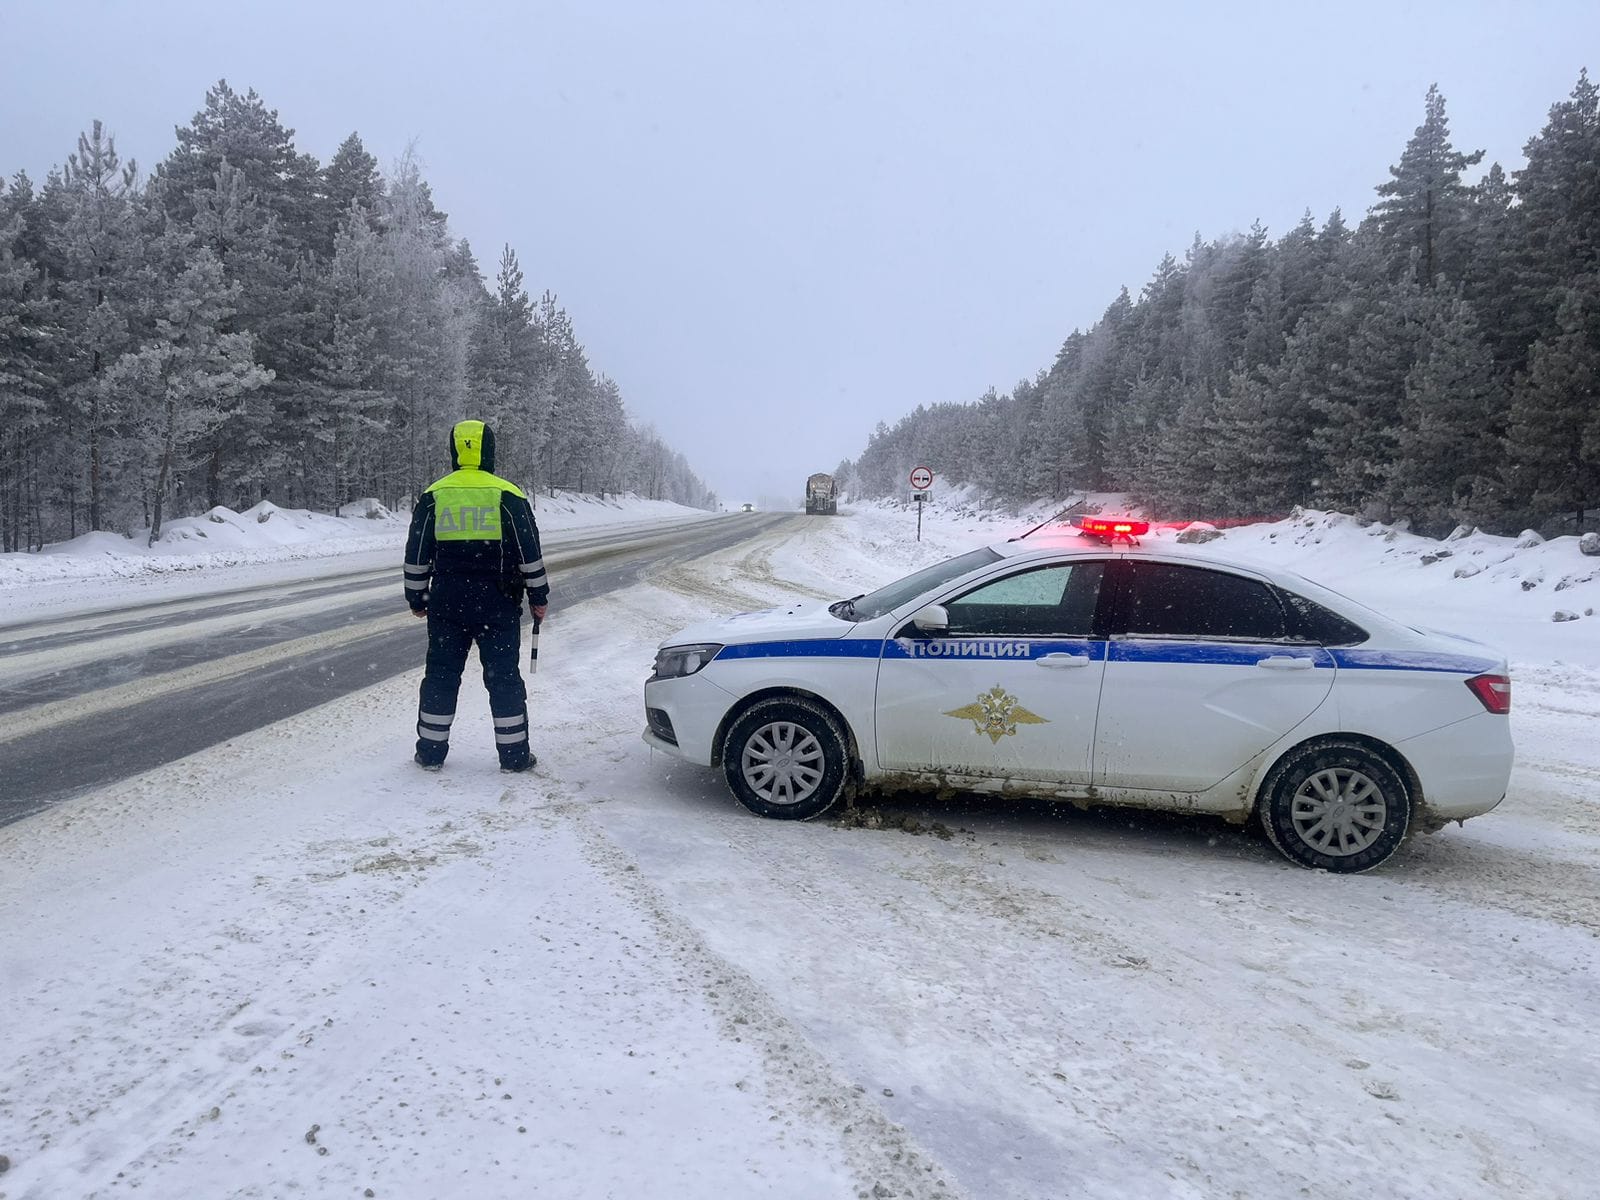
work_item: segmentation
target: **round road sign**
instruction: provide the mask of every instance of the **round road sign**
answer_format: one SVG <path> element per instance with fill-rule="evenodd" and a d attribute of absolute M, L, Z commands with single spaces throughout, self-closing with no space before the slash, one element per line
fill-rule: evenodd
<path fill-rule="evenodd" d="M 924 491 L 930 488 L 935 478 L 930 468 L 923 466 L 918 466 L 910 473 L 910 483 L 913 489 L 920 491 Z"/>

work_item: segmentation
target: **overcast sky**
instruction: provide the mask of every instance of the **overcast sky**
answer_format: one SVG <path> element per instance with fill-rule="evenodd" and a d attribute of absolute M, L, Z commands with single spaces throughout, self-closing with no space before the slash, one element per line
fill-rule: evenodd
<path fill-rule="evenodd" d="M 1526 3 L 1230 4 L 751 2 L 400 3 L 395 0 L 101 0 L 0 0 L 0 171 L 43 175 L 97 116 L 117 135 L 119 151 L 153 167 L 218 78 L 259 91 L 307 150 L 324 160 L 353 129 L 387 167 L 414 139 L 439 203 L 491 272 L 503 242 L 517 248 L 533 294 L 550 287 L 570 310 L 595 367 L 617 378 L 632 411 L 664 431 L 728 502 L 799 491 L 804 475 L 858 453 L 873 427 L 925 402 L 971 399 L 1047 366 L 1068 331 L 1093 322 L 1124 283 L 1137 290 L 1165 251 L 1262 222 L 1277 236 L 1309 208 L 1360 214 L 1420 119 L 1426 87 L 1441 84 L 1458 146 L 1519 166 L 1521 149 L 1600 43 L 1600 4 L 1587 0 Z"/>

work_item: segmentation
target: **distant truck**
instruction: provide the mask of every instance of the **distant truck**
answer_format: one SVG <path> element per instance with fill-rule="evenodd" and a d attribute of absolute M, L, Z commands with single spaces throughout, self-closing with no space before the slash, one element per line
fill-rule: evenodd
<path fill-rule="evenodd" d="M 837 511 L 836 485 L 833 477 L 825 473 L 815 473 L 808 477 L 806 485 L 806 512 L 810 515 L 835 515 Z"/>

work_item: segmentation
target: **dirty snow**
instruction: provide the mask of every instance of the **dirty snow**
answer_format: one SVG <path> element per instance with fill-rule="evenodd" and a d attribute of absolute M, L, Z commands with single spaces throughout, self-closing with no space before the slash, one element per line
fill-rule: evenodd
<path fill-rule="evenodd" d="M 927 513 L 920 545 L 913 511 L 862 505 L 838 519 L 798 519 L 750 542 L 558 616 L 547 625 L 533 691 L 539 770 L 530 778 L 497 774 L 485 699 L 469 674 L 450 765 L 432 777 L 408 764 L 416 677 L 382 685 L 0 830 L 0 967 L 7 1031 L 0 1045 L 0 1196 L 153 1195 L 599 1196 L 1582 1197 L 1600 1174 L 1600 1092 L 1591 1063 L 1600 1005 L 1600 812 L 1597 808 L 1600 624 L 1542 617 L 1556 582 L 1594 562 L 1558 542 L 1518 549 L 1480 538 L 1427 565 L 1422 539 L 1324 516 L 1228 532 L 1196 551 L 1268 558 L 1354 595 L 1501 644 L 1516 663 L 1518 764 L 1510 797 L 1494 814 L 1411 844 L 1380 871 L 1350 879 L 1288 867 L 1257 838 L 1211 821 L 978 801 L 898 806 L 901 815 L 949 828 L 949 840 L 892 830 L 758 821 L 735 806 L 717 774 L 650 753 L 639 740 L 639 688 L 656 640 L 691 620 L 800 595 L 843 596 L 1026 525 L 982 511 Z M 1484 570 L 1457 580 L 1448 565 L 1465 555 Z M 1581 614 L 1588 582 L 1559 593 Z"/>

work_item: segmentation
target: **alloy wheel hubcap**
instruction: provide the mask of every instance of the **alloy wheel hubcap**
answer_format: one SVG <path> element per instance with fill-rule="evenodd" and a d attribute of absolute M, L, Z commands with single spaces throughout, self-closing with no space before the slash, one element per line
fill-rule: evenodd
<path fill-rule="evenodd" d="M 794 722 L 773 722 L 759 728 L 747 739 L 741 757 L 741 771 L 745 782 L 760 799 L 770 804 L 787 805 L 799 803 L 811 797 L 821 784 L 825 766 L 823 749 L 818 739 L 808 730 Z"/>
<path fill-rule="evenodd" d="M 1320 853 L 1336 857 L 1344 857 L 1360 853 L 1374 844 L 1382 834 L 1387 820 L 1387 803 L 1379 785 L 1361 771 L 1347 768 L 1331 768 L 1313 773 L 1300 786 L 1292 799 L 1290 815 L 1295 831 L 1304 843 Z"/>

